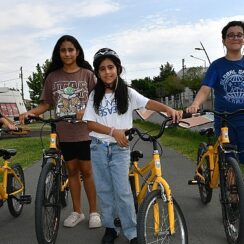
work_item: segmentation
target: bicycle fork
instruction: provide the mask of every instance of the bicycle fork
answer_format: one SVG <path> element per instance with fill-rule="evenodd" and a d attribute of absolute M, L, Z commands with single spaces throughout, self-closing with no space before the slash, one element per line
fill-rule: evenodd
<path fill-rule="evenodd" d="M 158 153 L 156 151 L 153 156 L 155 165 L 155 172 L 156 178 L 152 186 L 152 190 L 156 190 L 160 189 L 161 193 L 161 198 L 162 196 L 163 201 L 167 203 L 168 212 L 169 216 L 168 215 L 169 221 L 170 233 L 172 236 L 175 232 L 175 223 L 174 212 L 173 199 L 170 187 L 166 180 L 162 177 L 161 166 L 160 158 Z M 159 222 L 160 224 L 159 217 L 160 219 L 159 207 L 158 203 L 155 203 L 153 209 L 155 222 L 154 220 L 154 228 L 155 234 L 159 234 L 160 229 Z"/>

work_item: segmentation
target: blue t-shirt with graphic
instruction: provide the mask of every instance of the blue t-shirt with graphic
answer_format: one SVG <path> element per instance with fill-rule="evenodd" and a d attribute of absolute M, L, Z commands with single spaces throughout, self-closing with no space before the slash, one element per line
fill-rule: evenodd
<path fill-rule="evenodd" d="M 235 111 L 239 109 L 244 109 L 244 56 L 242 59 L 235 61 L 226 60 L 225 56 L 214 61 L 210 66 L 207 71 L 202 84 L 210 87 L 214 89 L 214 107 L 216 111 L 222 112 L 224 111 L 231 112 Z M 237 145 L 244 149 L 244 115 L 236 115 L 228 120 L 232 128 L 232 130 L 229 126 L 232 139 Z M 220 127 L 220 119 L 217 117 L 215 117 L 215 126 L 216 134 L 219 135 Z"/>

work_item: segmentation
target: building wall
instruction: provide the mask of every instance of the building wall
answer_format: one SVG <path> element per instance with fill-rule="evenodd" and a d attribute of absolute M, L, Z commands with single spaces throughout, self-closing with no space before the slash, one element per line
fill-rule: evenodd
<path fill-rule="evenodd" d="M 13 118 L 14 116 L 18 116 L 18 115 L 27 111 L 21 95 L 19 90 L 10 89 L 6 87 L 0 87 L 0 112 L 6 116 L 10 117 L 8 118 Z"/>

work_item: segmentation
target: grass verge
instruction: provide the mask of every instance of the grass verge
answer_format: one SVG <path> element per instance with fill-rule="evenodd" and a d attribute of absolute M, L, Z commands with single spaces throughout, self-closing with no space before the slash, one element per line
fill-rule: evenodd
<path fill-rule="evenodd" d="M 164 133 L 160 139 L 160 141 L 162 145 L 167 146 L 181 153 L 188 158 L 195 161 L 196 159 L 197 152 L 199 143 L 204 140 L 208 140 L 202 136 L 197 132 L 190 131 L 190 130 L 177 127 L 173 127 L 175 128 L 166 128 Z M 137 121 L 134 121 L 134 126 L 138 127 L 153 134 L 153 133 L 157 134 L 159 130 L 160 126 L 156 124 L 139 120 L 135 120 Z"/>
<path fill-rule="evenodd" d="M 0 140 L 0 148 L 8 149 L 13 148 L 17 150 L 17 154 L 9 160 L 13 163 L 19 163 L 21 164 L 23 168 L 25 168 L 31 165 L 38 160 L 40 160 L 42 156 L 42 149 L 43 149 L 40 137 L 21 137 L 21 136 L 17 138 L 4 139 Z M 49 136 L 43 136 L 42 138 L 45 148 L 48 144 L 49 140 Z"/>

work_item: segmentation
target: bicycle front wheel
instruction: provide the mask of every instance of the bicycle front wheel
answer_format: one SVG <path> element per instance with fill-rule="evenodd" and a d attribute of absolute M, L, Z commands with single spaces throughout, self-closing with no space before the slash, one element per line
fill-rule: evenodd
<path fill-rule="evenodd" d="M 134 174 L 133 176 L 129 176 L 129 180 L 131 187 L 131 189 L 133 196 L 135 208 L 136 214 L 138 211 L 138 205 L 136 192 L 135 185 L 135 181 Z"/>
<path fill-rule="evenodd" d="M 182 212 L 179 206 L 175 200 L 173 200 L 174 204 L 175 224 L 175 233 L 173 234 L 170 233 L 169 224 L 169 216 L 168 211 L 167 200 L 162 198 L 162 194 L 160 190 L 156 190 L 149 193 L 144 200 L 139 209 L 137 220 L 138 243 L 144 244 L 153 243 L 170 244 L 168 243 L 181 244 L 188 244 L 188 236 L 186 223 Z M 154 207 L 156 203 L 158 206 L 159 223 L 157 223 L 159 227 L 159 231 L 155 232 L 155 223 L 154 212 Z"/>
<path fill-rule="evenodd" d="M 41 172 L 38 182 L 36 194 L 35 207 L 35 226 L 36 236 L 39 244 L 46 244 L 55 243 L 56 238 L 57 236 L 60 218 L 60 214 L 61 206 L 59 202 L 60 178 L 60 176 L 55 172 L 53 164 L 51 162 L 47 161 L 44 165 Z"/>
<path fill-rule="evenodd" d="M 229 244 L 235 244 L 244 243 L 244 236 L 243 232 L 244 226 L 244 185 L 242 179 L 241 172 L 238 163 L 236 159 L 231 157 L 228 157 L 223 167 L 223 171 L 221 183 L 220 188 L 221 186 L 221 196 L 222 214 L 224 227 L 227 239 Z"/>
<path fill-rule="evenodd" d="M 203 183 L 202 179 L 196 179 L 198 180 L 198 184 L 199 192 L 202 203 L 206 204 L 210 202 L 212 198 L 212 189 L 210 186 L 211 177 L 210 172 L 210 166 L 209 159 L 208 157 L 202 158 L 205 152 L 206 154 L 207 150 L 207 144 L 205 143 L 200 143 L 199 148 L 198 146 L 197 163 L 198 166 L 202 159 L 203 161 L 203 162 L 200 168 L 198 169 L 200 174 L 204 177 L 205 181 Z"/>
<path fill-rule="evenodd" d="M 69 190 L 68 186 L 66 187 L 61 191 L 60 189 L 60 199 L 61 205 L 62 207 L 66 207 L 68 203 Z M 61 181 L 62 187 L 65 184 L 68 178 L 68 175 L 66 166 L 64 161 L 62 161 L 62 166 Z"/>
<path fill-rule="evenodd" d="M 20 201 L 20 197 L 23 195 L 25 195 L 25 184 L 24 173 L 22 168 L 20 164 L 15 164 L 11 167 L 19 178 L 21 182 L 21 183 L 18 181 L 16 177 L 12 174 L 8 174 L 7 183 L 7 193 L 10 194 L 14 192 L 19 190 L 23 185 L 23 191 L 22 191 L 17 194 L 13 195 L 9 195 L 7 201 L 9 212 L 10 212 L 12 216 L 17 217 L 20 215 L 23 209 L 23 205 Z"/>

